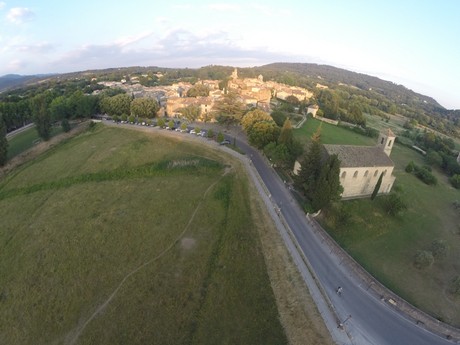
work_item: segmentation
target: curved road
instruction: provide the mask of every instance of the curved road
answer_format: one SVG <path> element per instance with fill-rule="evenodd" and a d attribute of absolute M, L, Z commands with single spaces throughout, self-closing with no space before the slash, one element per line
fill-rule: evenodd
<path fill-rule="evenodd" d="M 368 286 L 362 286 L 359 280 L 341 264 L 340 258 L 327 247 L 314 232 L 306 218 L 304 213 L 293 199 L 288 189 L 256 149 L 248 145 L 245 140 L 237 137 L 236 143 L 251 159 L 266 187 L 271 194 L 271 198 L 278 206 L 302 250 L 309 262 L 334 308 L 338 318 L 344 325 L 350 344 L 401 345 L 437 345 L 452 344 L 454 343 L 420 327 L 391 308 L 387 304 L 368 292 Z M 336 289 L 340 285 L 343 289 L 342 297 L 337 295 Z"/>

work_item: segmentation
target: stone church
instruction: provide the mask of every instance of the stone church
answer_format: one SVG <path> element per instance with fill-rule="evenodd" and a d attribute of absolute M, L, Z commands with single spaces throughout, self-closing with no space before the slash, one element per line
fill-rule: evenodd
<path fill-rule="evenodd" d="M 394 163 L 389 157 L 396 137 L 390 129 L 380 133 L 376 146 L 336 145 L 323 145 L 325 154 L 330 155 L 336 154 L 341 163 L 340 170 L 340 182 L 344 190 L 342 194 L 342 199 L 351 199 L 371 196 L 381 174 L 383 174 L 382 182 L 378 194 L 388 194 L 391 190 L 395 180 L 393 175 Z M 296 162 L 294 173 L 298 172 L 301 165 Z"/>

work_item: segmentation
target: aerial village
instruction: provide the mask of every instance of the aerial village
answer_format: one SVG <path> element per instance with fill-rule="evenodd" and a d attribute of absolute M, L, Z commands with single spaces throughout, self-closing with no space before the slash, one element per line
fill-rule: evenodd
<path fill-rule="evenodd" d="M 207 116 L 212 112 L 215 102 L 222 98 L 225 92 L 228 90 L 234 91 L 239 95 L 240 101 L 248 107 L 256 107 L 268 112 L 270 112 L 270 101 L 272 97 L 283 100 L 292 95 L 301 101 L 308 100 L 313 96 L 312 92 L 304 88 L 282 84 L 272 81 L 264 81 L 262 74 L 255 78 L 238 78 L 238 73 L 236 68 L 235 68 L 228 82 L 227 90 L 219 90 L 219 80 L 201 80 L 196 83 L 209 87 L 210 92 L 208 97 L 187 97 L 187 91 L 194 85 L 187 82 L 181 82 L 168 86 L 161 86 L 147 87 L 140 84 L 138 77 L 131 77 L 129 84 L 124 78 L 120 81 L 102 81 L 98 84 L 113 88 L 120 88 L 131 94 L 136 98 L 143 97 L 148 97 L 157 99 L 160 105 L 159 116 L 164 116 L 173 117 L 179 114 L 178 111 L 182 108 L 192 105 L 201 107 L 201 118 L 197 119 L 202 121 L 211 118 Z"/>

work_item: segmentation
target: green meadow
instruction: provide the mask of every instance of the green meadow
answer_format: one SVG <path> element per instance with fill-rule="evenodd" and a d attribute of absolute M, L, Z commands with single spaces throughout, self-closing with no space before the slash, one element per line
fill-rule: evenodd
<path fill-rule="evenodd" d="M 38 158 L 21 166 L 0 182 L 0 344 L 285 344 L 287 340 L 280 322 L 259 239 L 250 210 L 247 179 L 237 165 L 230 166 L 215 151 L 180 140 L 115 128 L 98 126 L 92 131 L 88 131 L 53 148 Z"/>

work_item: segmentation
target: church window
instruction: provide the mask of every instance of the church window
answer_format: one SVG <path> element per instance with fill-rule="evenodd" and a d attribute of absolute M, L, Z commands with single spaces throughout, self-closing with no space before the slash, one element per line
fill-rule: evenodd
<path fill-rule="evenodd" d="M 388 146 L 391 146 L 392 140 L 389 140 L 388 142 Z"/>
<path fill-rule="evenodd" d="M 374 176 L 375 178 L 378 174 L 378 170 L 376 170 L 374 174 Z"/>
<path fill-rule="evenodd" d="M 368 169 L 367 171 L 366 169 L 364 176 L 365 177 L 367 177 L 369 173 Z"/>
<path fill-rule="evenodd" d="M 346 177 L 346 173 L 344 170 L 341 175 L 341 178 L 345 178 Z"/>
<path fill-rule="evenodd" d="M 385 139 L 383 136 L 381 139 L 381 144 L 383 144 Z"/>
<path fill-rule="evenodd" d="M 357 178 L 358 174 L 358 170 L 357 172 L 356 170 L 353 176 L 355 178 Z"/>

